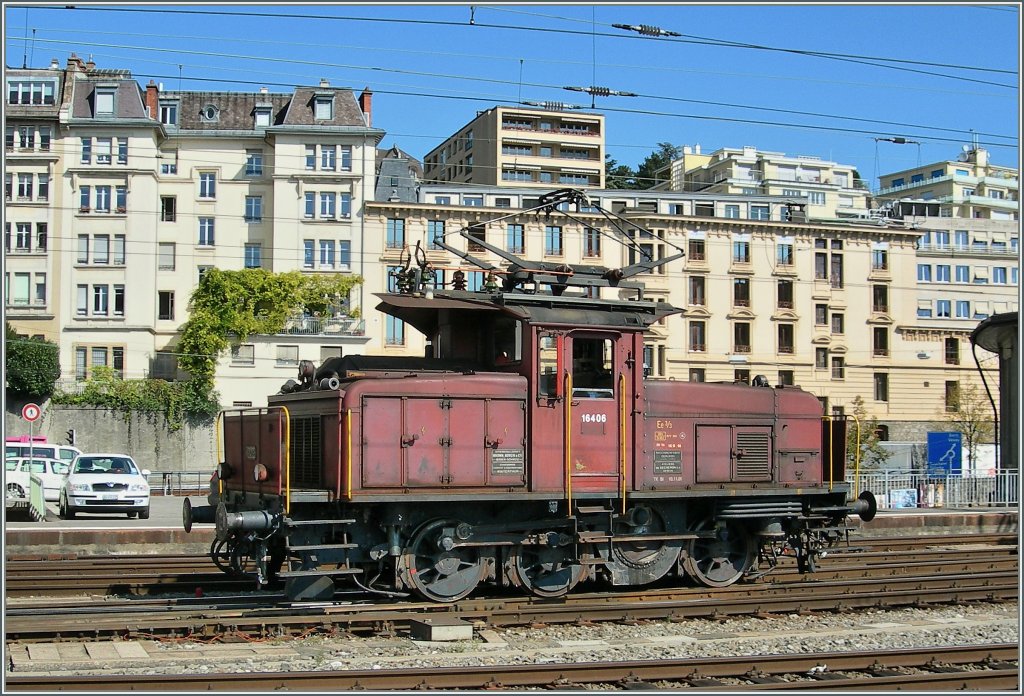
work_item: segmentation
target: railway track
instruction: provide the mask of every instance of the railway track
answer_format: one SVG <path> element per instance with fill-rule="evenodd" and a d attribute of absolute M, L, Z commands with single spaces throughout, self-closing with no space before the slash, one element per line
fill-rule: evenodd
<path fill-rule="evenodd" d="M 90 676 L 8 675 L 5 686 L 12 691 L 193 691 L 226 690 L 241 692 L 280 690 L 401 690 L 424 689 L 469 690 L 530 688 L 575 689 L 599 686 L 630 690 L 693 688 L 712 691 L 759 690 L 1015 690 L 1019 688 L 1018 646 L 1014 644 L 858 652 L 843 652 L 715 658 L 666 659 L 622 662 L 593 662 L 499 666 L 386 670 L 341 670 L 274 673 L 256 672 L 191 675 L 128 675 Z"/>
<path fill-rule="evenodd" d="M 412 621 L 441 616 L 463 620 L 477 626 L 507 626 L 611 621 L 680 620 L 689 618 L 833 611 L 1014 600 L 1018 598 L 1018 572 L 1014 569 L 964 573 L 907 575 L 825 581 L 803 577 L 800 581 L 741 585 L 722 589 L 690 588 L 648 589 L 641 592 L 599 592 L 572 594 L 558 599 L 521 598 L 470 598 L 447 606 L 430 603 L 356 600 L 301 604 L 290 602 L 280 595 L 104 601 L 31 603 L 7 607 L 5 631 L 7 639 L 25 642 L 71 639 L 245 635 L 273 637 L 318 631 L 327 634 L 392 634 L 409 629 Z"/>
<path fill-rule="evenodd" d="M 205 555 L 105 556 L 49 556 L 36 558 L 14 557 L 7 559 L 6 572 L 7 598 L 34 596 L 121 595 L 143 596 L 174 593 L 195 594 L 198 589 L 206 594 L 254 590 L 254 580 L 233 578 L 223 573 Z M 1017 563 L 1016 537 L 1008 535 L 962 535 L 953 537 L 919 537 L 896 539 L 859 539 L 856 547 L 836 549 L 823 559 L 814 578 L 825 580 L 856 579 L 887 572 L 895 576 L 912 571 L 918 573 L 1008 569 Z M 768 576 L 769 581 L 791 582 L 799 578 L 792 558 L 782 558 L 779 567 Z M 899 560 L 894 560 L 891 554 L 900 551 Z"/>

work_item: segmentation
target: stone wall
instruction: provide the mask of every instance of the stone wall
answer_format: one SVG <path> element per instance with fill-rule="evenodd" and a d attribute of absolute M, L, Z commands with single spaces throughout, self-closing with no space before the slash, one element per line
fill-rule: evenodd
<path fill-rule="evenodd" d="M 126 417 L 125 413 L 102 408 L 82 406 L 65 406 L 42 402 L 42 418 L 34 423 L 33 434 L 46 436 L 50 443 L 67 444 L 67 430 L 76 430 L 76 447 L 85 452 L 113 452 L 130 454 L 141 467 L 156 472 L 173 472 L 212 471 L 215 466 L 216 439 L 213 424 L 196 427 L 185 425 L 177 431 L 170 431 L 163 416 L 158 414 L 136 413 Z M 8 402 L 5 414 L 5 436 L 29 435 L 29 424 L 21 418 L 22 402 Z"/>

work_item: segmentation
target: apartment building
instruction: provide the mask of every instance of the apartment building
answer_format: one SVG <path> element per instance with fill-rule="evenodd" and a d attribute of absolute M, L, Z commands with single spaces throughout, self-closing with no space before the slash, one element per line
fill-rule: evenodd
<path fill-rule="evenodd" d="M 938 162 L 879 176 L 880 188 L 873 196 L 882 203 L 902 202 L 905 214 L 914 215 L 913 203 L 917 206 L 922 216 L 1000 221 L 1019 221 L 1019 170 L 1010 167 L 995 165 L 989 161 L 989 152 L 983 148 L 964 145 L 958 160 Z"/>
<path fill-rule="evenodd" d="M 669 178 L 667 189 L 673 191 L 781 196 L 794 203 L 804 203 L 805 209 L 796 219 L 824 220 L 865 218 L 869 216 L 869 191 L 854 167 L 811 156 L 788 156 L 782 153 L 762 151 L 750 146 L 739 148 L 722 148 L 708 154 L 702 154 L 700 145 L 683 146 L 682 156 L 672 162 L 668 169 Z"/>
<path fill-rule="evenodd" d="M 946 362 L 947 338 L 955 338 L 959 356 L 969 352 L 967 337 L 922 336 L 918 308 L 915 247 L 920 234 L 900 222 L 794 222 L 785 196 L 602 190 L 588 191 L 589 199 L 655 233 L 656 239 L 644 241 L 657 258 L 683 250 L 687 256 L 644 277 L 647 298 L 668 302 L 685 310 L 650 329 L 643 359 L 650 378 L 714 381 L 747 381 L 762 373 L 773 384 L 798 385 L 818 395 L 831 413 L 850 413 L 855 397 L 863 398 L 868 413 L 879 419 L 887 438 L 920 440 L 943 417 L 950 381 L 981 386 L 977 370 L 964 359 L 955 367 Z M 529 188 L 423 185 L 418 202 L 376 201 L 366 205 L 367 222 L 386 239 L 374 278 L 367 277 L 367 285 L 387 286 L 390 271 L 406 262 L 409 247 L 421 245 L 441 284 L 450 284 L 455 270 L 463 270 L 469 289 L 481 289 L 486 281 L 484 272 L 436 246 L 435 238 L 499 266 L 505 262 L 474 242 L 479 239 L 530 259 L 617 267 L 630 263 L 629 251 L 612 239 L 619 234 L 592 207 L 564 207 L 571 217 L 547 217 L 515 212 L 536 206 L 538 191 Z M 367 311 L 367 332 L 379 337 L 384 353 L 422 355 L 424 338 L 398 320 Z"/>
<path fill-rule="evenodd" d="M 56 62 L 48 69 L 12 69 L 6 71 L 5 142 L 5 257 L 4 300 L 6 317 L 21 333 L 55 340 L 58 332 L 55 286 L 57 280 L 53 249 L 61 208 L 59 174 L 62 170 L 63 154 L 58 142 L 58 119 L 65 92 L 64 72 Z"/>
<path fill-rule="evenodd" d="M 899 220 L 919 234 L 916 246 L 916 321 L 902 329 L 909 346 L 916 347 L 922 364 L 944 364 L 946 371 L 943 382 L 948 394 L 955 394 L 964 373 L 976 369 L 970 353 L 964 353 L 969 335 L 980 322 L 992 315 L 1019 310 L 1019 170 L 991 164 L 987 150 L 966 146 L 956 161 L 937 162 L 882 176 L 876 199 L 891 217 Z"/>
<path fill-rule="evenodd" d="M 371 93 L 332 88 L 327 82 L 286 93 L 166 92 L 154 83 L 142 89 L 127 71 L 98 69 L 72 55 L 65 70 L 6 71 L 10 115 L 7 132 L 9 252 L 5 292 L 9 320 L 18 332 L 44 335 L 58 342 L 66 385 L 87 378 L 96 366 L 105 366 L 126 377 L 180 378 L 173 349 L 181 325 L 188 319 L 188 298 L 205 269 L 264 268 L 275 272 L 299 269 L 309 273 L 359 273 L 365 264 L 362 201 L 373 195 L 376 148 L 384 132 L 371 126 Z M 349 306 L 338 306 L 330 317 L 297 317 L 281 337 L 261 337 L 225 355 L 216 375 L 224 404 L 266 400 L 262 385 L 256 399 L 248 381 L 257 370 L 277 385 L 294 376 L 300 355 L 321 359 L 320 344 L 365 344 L 361 323 L 348 315 Z M 359 290 L 351 305 L 361 305 Z"/>
<path fill-rule="evenodd" d="M 571 187 L 578 188 L 603 188 L 605 172 L 605 124 L 603 115 L 514 107 L 498 106 L 478 113 L 475 118 L 424 157 L 424 180 L 430 183 L 453 183 L 501 186 L 547 188 Z"/>

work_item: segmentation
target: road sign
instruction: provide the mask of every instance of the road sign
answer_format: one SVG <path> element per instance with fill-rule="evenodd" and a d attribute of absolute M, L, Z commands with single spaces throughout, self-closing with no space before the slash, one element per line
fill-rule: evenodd
<path fill-rule="evenodd" d="M 962 475 L 962 435 L 958 432 L 927 432 L 927 459 L 928 477 L 958 476 Z"/>
<path fill-rule="evenodd" d="M 37 421 L 41 414 L 41 409 L 36 403 L 29 403 L 24 405 L 22 412 L 23 419 L 31 423 L 32 422 Z"/>

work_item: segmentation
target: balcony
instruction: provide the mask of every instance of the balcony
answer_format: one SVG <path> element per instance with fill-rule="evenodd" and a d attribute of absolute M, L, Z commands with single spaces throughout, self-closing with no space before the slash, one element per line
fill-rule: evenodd
<path fill-rule="evenodd" d="M 365 322 L 361 319 L 349 317 L 333 317 L 329 318 L 298 316 L 288 319 L 281 334 L 292 335 L 328 336 L 363 336 L 365 331 Z"/>
<path fill-rule="evenodd" d="M 994 248 L 988 245 L 982 246 L 956 244 L 918 244 L 917 251 L 920 255 L 951 257 L 965 255 L 971 255 L 1005 257 L 1016 257 L 1019 249 L 1007 246 Z"/>

